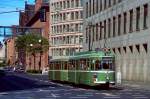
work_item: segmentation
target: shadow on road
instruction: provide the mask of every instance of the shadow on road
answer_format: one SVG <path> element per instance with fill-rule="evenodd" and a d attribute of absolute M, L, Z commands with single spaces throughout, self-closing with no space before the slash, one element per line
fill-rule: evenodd
<path fill-rule="evenodd" d="M 79 88 L 88 89 L 86 90 L 91 89 L 100 91 L 103 90 L 122 90 L 125 88 L 118 86 L 111 86 L 108 88 L 107 88 L 104 86 L 91 86 L 80 84 L 76 84 L 67 82 L 53 81 L 51 82 L 57 83 L 61 83 L 62 84 L 71 86 L 75 88 Z"/>
<path fill-rule="evenodd" d="M 0 77 L 0 92 L 12 91 L 21 90 L 32 89 L 37 88 L 50 87 L 48 86 L 57 87 L 61 87 L 59 86 L 54 84 L 46 83 L 35 80 L 33 80 L 29 79 L 16 76 L 12 75 L 7 75 L 3 77 Z"/>

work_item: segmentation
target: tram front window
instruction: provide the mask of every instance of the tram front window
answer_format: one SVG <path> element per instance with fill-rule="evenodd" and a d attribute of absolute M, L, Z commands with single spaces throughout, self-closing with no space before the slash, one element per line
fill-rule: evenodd
<path fill-rule="evenodd" d="M 102 64 L 102 68 L 105 69 L 111 69 L 112 71 L 113 67 L 113 61 L 111 60 L 103 60 L 101 64 Z"/>
<path fill-rule="evenodd" d="M 109 64 L 105 63 L 101 64 L 103 65 L 103 69 L 109 69 Z"/>

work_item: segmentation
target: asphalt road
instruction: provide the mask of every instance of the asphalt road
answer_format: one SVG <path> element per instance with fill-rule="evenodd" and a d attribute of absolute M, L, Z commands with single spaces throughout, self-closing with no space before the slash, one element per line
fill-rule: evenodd
<path fill-rule="evenodd" d="M 102 89 L 97 90 L 90 88 L 78 86 L 73 86 L 61 84 L 59 83 L 51 82 L 47 80 L 47 76 L 36 75 L 18 74 L 10 74 L 3 78 L 0 78 L 0 99 L 58 99 L 56 98 L 63 99 L 150 99 L 150 90 L 139 88 L 141 87 L 132 87 L 126 86 L 127 87 L 122 87 L 116 88 L 118 87 L 113 87 L 108 90 Z"/>

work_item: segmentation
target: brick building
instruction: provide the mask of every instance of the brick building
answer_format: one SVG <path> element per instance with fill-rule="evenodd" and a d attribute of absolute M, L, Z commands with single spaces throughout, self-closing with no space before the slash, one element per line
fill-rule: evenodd
<path fill-rule="evenodd" d="M 49 5 L 48 1 L 44 0 L 36 0 L 34 8 L 33 6 L 28 7 L 30 6 L 26 3 L 25 2 L 25 6 L 28 6 L 26 7 L 25 8 L 25 12 L 20 12 L 20 26 L 35 28 L 41 28 L 42 32 L 41 30 L 40 36 L 41 35 L 46 38 L 48 39 L 49 29 Z M 41 66 L 43 66 L 39 69 L 42 69 L 48 65 L 48 52 L 46 52 L 41 54 L 39 53 L 35 55 L 36 60 L 34 65 L 33 60 L 34 59 L 32 55 L 31 55 L 27 57 L 27 55 L 23 56 L 25 57 L 25 61 L 26 69 L 28 70 L 32 70 L 34 69 L 38 70 L 39 68 L 40 62 L 41 62 Z M 40 59 L 41 56 L 41 60 Z M 35 68 L 34 67 L 35 64 Z"/>

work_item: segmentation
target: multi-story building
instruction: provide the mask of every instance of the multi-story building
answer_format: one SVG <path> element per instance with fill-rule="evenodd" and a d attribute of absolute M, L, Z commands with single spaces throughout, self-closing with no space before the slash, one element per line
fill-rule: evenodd
<path fill-rule="evenodd" d="M 139 81 L 146 82 L 150 82 L 150 76 L 149 78 L 150 72 L 150 60 L 149 62 L 150 56 L 150 32 L 149 34 L 150 28 L 150 0 L 84 0 L 84 13 L 85 19 L 84 28 L 85 26 L 84 33 L 84 42 L 83 46 L 84 50 L 89 50 L 87 49 L 92 48 L 92 50 L 94 50 L 98 48 L 107 48 L 111 50 L 115 54 L 116 58 L 116 70 L 117 72 L 121 71 L 123 81 L 124 80 Z"/>
<path fill-rule="evenodd" d="M 28 29 L 25 31 L 29 31 L 29 33 L 33 33 L 39 35 L 39 34 L 44 37 L 48 39 L 49 31 L 49 3 L 48 1 L 50 0 L 35 0 L 35 4 L 34 6 L 29 4 L 25 3 L 25 12 L 20 12 L 20 26 Z M 24 62 L 25 61 L 26 70 L 39 70 L 39 69 L 41 70 L 47 67 L 48 65 L 48 52 L 46 52 L 36 53 L 35 57 L 32 55 L 28 57 L 21 49 L 20 52 L 20 57 L 24 56 L 23 57 Z M 38 29 L 35 28 L 40 28 L 40 34 L 38 30 Z M 35 63 L 32 61 L 36 60 Z M 40 45 L 40 42 L 39 43 Z"/>
<path fill-rule="evenodd" d="M 56 59 L 58 58 L 71 56 L 76 52 L 82 51 L 82 47 L 83 31 L 83 0 L 50 0 L 50 11 L 51 9 L 50 16 L 50 23 L 51 21 L 50 26 L 51 31 L 50 34 L 50 46 L 51 44 L 49 55 L 52 56 L 52 59 Z"/>

